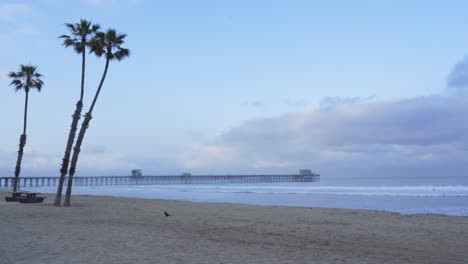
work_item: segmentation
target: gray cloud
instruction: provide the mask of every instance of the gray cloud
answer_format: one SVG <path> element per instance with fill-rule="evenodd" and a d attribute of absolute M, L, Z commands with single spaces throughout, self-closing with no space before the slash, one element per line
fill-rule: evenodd
<path fill-rule="evenodd" d="M 448 77 L 448 86 L 452 89 L 454 89 L 457 94 L 468 94 L 468 56 L 465 56 L 462 60 L 455 64 L 450 73 Z"/>
<path fill-rule="evenodd" d="M 352 142 L 354 144 L 383 144 L 416 145 L 437 144 L 464 138 L 467 127 L 464 122 L 466 119 L 463 113 L 467 111 L 468 107 L 464 101 L 435 96 L 391 102 L 380 102 L 365 104 L 348 105 L 343 104 L 332 109 L 325 110 L 321 108 L 287 115 L 279 118 L 248 121 L 241 126 L 233 129 L 223 135 L 223 140 L 230 142 L 241 141 L 248 139 L 253 139 L 257 141 L 271 141 L 286 137 L 290 137 L 308 144 L 322 144 L 338 146 Z M 464 129 L 446 129 L 455 127 Z"/>
<path fill-rule="evenodd" d="M 241 105 L 244 106 L 252 107 L 256 108 L 260 108 L 264 107 L 264 103 L 258 100 L 254 100 L 256 101 L 249 102 L 245 102 Z"/>
<path fill-rule="evenodd" d="M 320 102 L 320 107 L 324 109 L 328 109 L 333 108 L 340 105 L 349 104 L 354 104 L 372 101 L 373 100 L 375 99 L 375 96 L 363 97 L 349 97 L 330 96 L 323 98 Z"/>
<path fill-rule="evenodd" d="M 468 123 L 465 116 L 468 111 L 468 100 L 461 98 L 452 98 L 437 96 L 431 96 L 404 100 L 364 103 L 350 102 L 347 98 L 334 100 L 334 107 L 325 109 L 321 107 L 289 114 L 276 118 L 250 120 L 228 131 L 211 142 L 195 146 L 183 156 L 182 160 L 187 167 L 200 168 L 211 168 L 215 167 L 260 169 L 264 171 L 293 170 L 303 167 L 319 168 L 325 171 L 354 168 L 353 172 L 347 170 L 346 174 L 358 174 L 362 169 L 391 168 L 401 168 L 407 166 L 416 166 L 423 173 L 429 173 L 434 164 L 442 165 L 450 162 L 466 167 L 465 163 L 468 156 Z"/>

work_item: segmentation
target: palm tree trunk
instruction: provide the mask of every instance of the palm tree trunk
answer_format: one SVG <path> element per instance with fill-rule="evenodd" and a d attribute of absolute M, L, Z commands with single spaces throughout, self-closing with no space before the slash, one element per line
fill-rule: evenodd
<path fill-rule="evenodd" d="M 18 179 L 20 174 L 21 168 L 22 159 L 24 150 L 24 147 L 26 143 L 26 135 L 27 117 L 28 97 L 29 92 L 27 86 L 25 90 L 26 92 L 25 101 L 24 120 L 23 129 L 23 133 L 20 137 L 20 141 L 18 154 L 17 161 L 15 169 L 15 176 L 14 181 L 13 192 L 16 192 L 18 189 Z"/>
<path fill-rule="evenodd" d="M 88 112 L 85 116 L 84 120 L 80 129 L 77 140 L 75 145 L 70 168 L 67 187 L 64 204 L 66 206 L 70 206 L 71 202 L 71 196 L 73 181 L 76 170 L 76 166 L 84 137 L 86 131 L 92 118 L 92 115 Z"/>
<path fill-rule="evenodd" d="M 24 117 L 23 134 L 24 135 L 26 135 L 27 121 L 28 104 L 28 98 L 29 92 L 29 88 L 25 88 L 26 93 L 25 100 L 25 104 Z"/>
<path fill-rule="evenodd" d="M 59 180 L 57 191 L 54 203 L 55 206 L 60 206 L 63 187 L 65 177 L 68 171 L 69 161 L 73 145 L 75 138 L 79 120 L 80 119 L 83 106 L 84 89 L 85 73 L 85 68 L 86 60 L 85 62 L 86 54 L 86 48 L 85 46 L 82 52 L 82 65 L 81 84 L 80 99 L 76 105 L 76 109 L 73 115 L 73 118 L 70 130 L 66 148 L 60 173 L 61 173 Z"/>
<path fill-rule="evenodd" d="M 13 192 L 16 192 L 18 189 L 18 180 L 20 173 L 21 169 L 21 165 L 23 154 L 24 147 L 26 143 L 26 134 L 22 134 L 20 137 L 20 141 L 18 155 L 15 170 L 15 176 L 14 181 Z"/>
<path fill-rule="evenodd" d="M 80 101 L 83 101 L 84 94 L 84 90 L 85 72 L 85 60 L 86 46 L 84 46 L 82 53 L 82 71 L 81 82 L 81 86 Z"/>
<path fill-rule="evenodd" d="M 92 103 L 89 110 L 85 115 L 85 117 L 80 129 L 76 144 L 75 145 L 71 163 L 68 181 L 65 199 L 64 204 L 66 206 L 71 206 L 71 196 L 73 181 L 74 176 L 76 171 L 76 167 L 83 139 L 86 131 L 92 118 L 92 112 L 96 103 L 106 77 L 109 65 L 109 59 L 106 59 L 105 69 L 98 88 L 95 95 Z"/>
<path fill-rule="evenodd" d="M 81 116 L 83 105 L 81 100 L 76 103 L 76 109 L 72 117 L 73 118 L 69 134 L 66 148 L 60 173 L 61 173 L 59 180 L 57 191 L 54 203 L 55 206 L 60 206 L 63 187 L 65 177 L 68 171 L 69 161 L 73 144 L 75 139 L 78 123 Z"/>

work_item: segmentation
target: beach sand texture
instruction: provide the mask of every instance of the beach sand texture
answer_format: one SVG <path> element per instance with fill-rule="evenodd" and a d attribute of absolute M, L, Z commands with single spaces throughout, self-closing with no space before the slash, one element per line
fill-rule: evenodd
<path fill-rule="evenodd" d="M 5 203 L 3 196 L 8 193 L 0 192 L 1 197 L 0 206 L 0 263 L 7 264 L 120 263 L 139 264 L 148 263 L 217 263 L 367 263 L 468 263 L 468 217 L 461 217 L 438 215 L 406 215 L 377 211 L 290 207 L 210 203 L 198 203 L 160 200 L 88 196 L 74 196 L 72 208 L 57 208 L 52 205 L 53 195 L 49 195 L 44 204 Z M 163 211 L 167 211 L 173 216 L 165 217 Z"/>

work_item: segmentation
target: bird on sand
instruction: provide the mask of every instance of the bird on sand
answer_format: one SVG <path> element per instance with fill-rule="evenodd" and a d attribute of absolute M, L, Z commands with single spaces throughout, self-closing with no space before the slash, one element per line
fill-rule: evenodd
<path fill-rule="evenodd" d="M 164 215 L 167 217 L 172 216 L 170 214 L 165 211 L 164 210 Z"/>

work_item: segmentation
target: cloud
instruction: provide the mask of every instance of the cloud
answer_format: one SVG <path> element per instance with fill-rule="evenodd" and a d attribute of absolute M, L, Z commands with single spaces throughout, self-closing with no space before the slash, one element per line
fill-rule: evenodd
<path fill-rule="evenodd" d="M 324 97 L 320 102 L 320 107 L 326 109 L 332 108 L 336 106 L 343 105 L 347 105 L 361 103 L 371 101 L 375 99 L 375 96 L 363 97 L 349 97 L 327 96 L 329 97 Z"/>
<path fill-rule="evenodd" d="M 98 147 L 87 151 L 82 152 L 79 158 L 77 169 L 77 175 L 98 175 L 115 173 L 128 172 L 133 168 L 137 167 L 135 163 L 131 162 L 127 156 L 117 153 L 105 152 L 105 148 L 101 147 Z M 33 150 L 26 146 L 22 164 L 22 176 L 54 175 L 58 175 L 63 158 L 56 153 L 48 153 L 41 151 Z M 0 149 L 0 176 L 8 176 L 12 177 L 15 163 L 16 163 L 16 151 L 8 151 Z"/>
<path fill-rule="evenodd" d="M 454 65 L 448 77 L 448 86 L 452 89 L 459 95 L 464 94 L 468 94 L 468 56 L 465 56 L 463 59 Z"/>
<path fill-rule="evenodd" d="M 14 43 L 21 41 L 16 38 L 23 36 L 36 35 L 40 33 L 40 29 L 36 26 L 37 22 L 33 21 L 40 14 L 38 10 L 33 7 L 33 6 L 25 4 L 0 4 L 0 47 L 6 50 L 10 50 L 16 47 L 17 43 Z"/>
<path fill-rule="evenodd" d="M 84 154 L 85 153 L 92 154 L 101 154 L 106 153 L 107 149 L 108 148 L 104 145 L 90 145 L 83 149 Z"/>
<path fill-rule="evenodd" d="M 132 162 L 128 161 L 126 157 L 122 154 L 106 153 L 100 153 L 98 154 L 85 154 L 80 157 L 78 170 L 79 169 L 86 171 L 105 171 L 122 169 L 123 170 L 129 170 L 137 166 Z"/>
<path fill-rule="evenodd" d="M 243 103 L 242 106 L 244 106 L 256 108 L 260 108 L 264 107 L 264 105 L 261 101 L 257 100 L 256 101 L 248 102 Z"/>
<path fill-rule="evenodd" d="M 430 96 L 393 101 L 362 102 L 367 100 L 344 98 L 333 98 L 331 106 L 326 98 L 327 107 L 317 107 L 273 118 L 251 120 L 231 129 L 212 141 L 195 145 L 181 157 L 181 162 L 188 168 L 225 168 L 226 170 L 242 168 L 269 171 L 283 170 L 294 171 L 300 168 L 318 167 L 326 170 L 336 168 L 383 168 L 399 166 L 418 166 L 422 168 L 436 164 L 444 164 L 460 160 L 460 165 L 468 156 L 468 123 L 465 116 L 468 111 L 468 100 L 461 98 L 453 98 L 438 96 Z"/>
<path fill-rule="evenodd" d="M 141 2 L 144 0 L 83 0 L 84 3 L 88 5 L 96 7 L 111 6 L 116 6 L 124 4 L 136 4 Z"/>
<path fill-rule="evenodd" d="M 191 151 L 189 151 L 183 154 L 184 167 L 193 168 L 205 168 L 209 166 L 214 163 L 218 166 L 229 166 L 234 165 L 239 158 L 241 153 L 239 151 L 235 146 L 231 146 L 220 144 L 208 144 L 204 145 L 200 144 L 192 147 Z"/>
<path fill-rule="evenodd" d="M 32 6 L 25 4 L 0 4 L 0 20 L 11 22 L 17 21 L 18 17 L 37 14 L 37 12 Z"/>
<path fill-rule="evenodd" d="M 97 6 L 98 5 L 104 5 L 106 3 L 114 3 L 117 1 L 115 0 L 84 0 L 83 2 L 89 5 Z"/>

